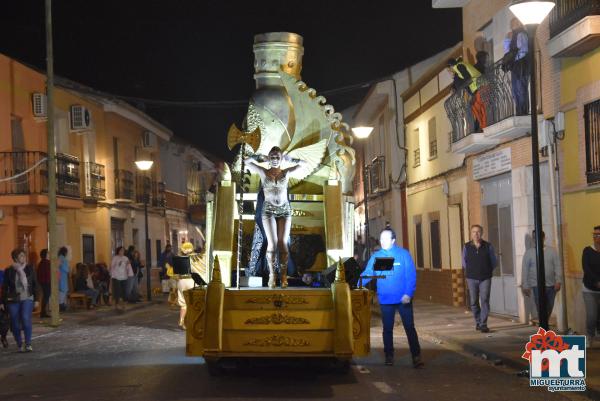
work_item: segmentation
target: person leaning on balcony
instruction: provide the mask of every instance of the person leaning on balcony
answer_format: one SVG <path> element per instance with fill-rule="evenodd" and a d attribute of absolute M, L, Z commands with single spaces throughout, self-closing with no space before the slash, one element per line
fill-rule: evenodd
<path fill-rule="evenodd" d="M 454 76 L 454 81 L 453 88 L 457 91 L 463 88 L 468 88 L 468 91 L 471 95 L 471 110 L 473 117 L 475 120 L 475 132 L 480 132 L 483 128 L 487 127 L 487 121 L 486 108 L 481 97 L 481 82 L 480 78 L 482 73 L 471 64 L 464 61 L 460 58 L 450 58 L 447 63 L 448 69 Z"/>
<path fill-rule="evenodd" d="M 11 329 L 17 346 L 20 352 L 29 352 L 33 351 L 31 344 L 32 336 L 32 311 L 37 305 L 36 275 L 33 266 L 26 263 L 26 255 L 24 249 L 16 249 L 11 252 L 13 263 L 5 271 L 2 287 L 2 299 L 0 303 L 0 310 L 8 309 L 11 321 Z M 20 332 L 24 331 L 24 343 Z"/>
<path fill-rule="evenodd" d="M 49 317 L 47 307 L 48 307 L 51 290 L 51 277 L 50 262 L 48 258 L 48 249 L 43 249 L 40 253 L 40 261 L 37 268 L 37 276 L 38 282 L 42 289 L 42 294 L 41 307 L 40 318 Z"/>
<path fill-rule="evenodd" d="M 511 81 L 513 96 L 515 100 L 516 111 L 516 115 L 520 116 L 528 114 L 529 99 L 528 96 L 528 88 L 530 71 L 528 59 L 528 35 L 523 26 L 517 18 L 513 18 L 510 23 L 511 27 L 511 31 L 506 35 L 503 44 L 505 54 L 502 62 L 504 71 L 511 71 Z"/>
<path fill-rule="evenodd" d="M 421 351 L 417 333 L 414 324 L 412 299 L 416 290 L 416 269 L 412 258 L 409 252 L 395 244 L 396 235 L 392 228 L 388 226 L 380 232 L 380 241 L 381 249 L 373 253 L 369 260 L 366 268 L 362 274 L 364 278 L 363 285 L 371 280 L 367 277 L 375 275 L 373 268 L 376 258 L 394 258 L 393 269 L 389 271 L 377 271 L 376 274 L 386 276 L 377 282 L 377 294 L 380 304 L 383 327 L 383 336 L 385 359 L 385 364 L 390 366 L 394 364 L 393 330 L 396 312 L 399 312 L 408 341 L 414 368 L 420 368 L 424 366 L 420 355 Z"/>
<path fill-rule="evenodd" d="M 591 348 L 600 320 L 600 226 L 595 226 L 593 232 L 593 244 L 587 247 L 583 250 L 582 261 L 583 272 L 584 272 L 582 292 L 586 311 L 586 324 L 587 346 Z"/>
<path fill-rule="evenodd" d="M 127 302 L 126 294 L 128 277 L 133 277 L 133 271 L 129 260 L 125 255 L 124 247 L 120 246 L 116 248 L 114 257 L 113 257 L 109 271 L 111 278 L 111 283 L 114 306 L 115 310 L 124 310 L 124 307 L 119 307 L 119 302 L 122 298 L 123 302 Z"/>
<path fill-rule="evenodd" d="M 60 311 L 66 311 L 66 306 L 67 294 L 69 289 L 68 280 L 70 271 L 67 257 L 68 253 L 68 249 L 64 246 L 59 249 L 58 253 L 59 263 L 59 305 Z"/>
<path fill-rule="evenodd" d="M 545 278 L 546 289 L 545 289 L 547 309 L 547 317 L 550 318 L 554 304 L 556 293 L 561 290 L 562 276 L 562 272 L 560 260 L 557 252 L 555 249 L 544 244 Z M 529 297 L 533 290 L 535 304 L 539 311 L 538 298 L 537 273 L 536 256 L 536 249 L 535 244 L 528 249 L 523 257 L 522 268 L 522 290 L 525 295 Z M 532 233 L 532 239 L 535 240 L 536 233 L 534 229 Z M 542 230 L 542 242 L 545 242 L 545 234 Z"/>
<path fill-rule="evenodd" d="M 463 249 L 463 267 L 469 290 L 470 305 L 476 324 L 476 330 L 486 333 L 490 331 L 487 325 L 487 321 L 490 309 L 489 304 L 491 285 L 491 279 L 497 263 L 496 255 L 492 244 L 482 239 L 483 231 L 483 227 L 479 225 L 473 225 L 471 228 L 471 241 L 467 242 Z"/>

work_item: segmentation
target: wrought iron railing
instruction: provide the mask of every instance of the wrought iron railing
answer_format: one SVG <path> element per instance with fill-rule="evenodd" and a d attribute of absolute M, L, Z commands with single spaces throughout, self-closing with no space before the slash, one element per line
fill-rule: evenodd
<path fill-rule="evenodd" d="M 197 205 L 204 205 L 206 202 L 206 192 L 204 191 L 189 189 L 188 187 L 188 205 L 192 206 Z"/>
<path fill-rule="evenodd" d="M 47 173 L 47 156 L 45 152 L 31 151 L 18 151 L 14 152 L 0 152 L 0 195 L 40 194 L 47 193 L 48 184 Z M 80 190 L 79 161 L 77 157 L 64 154 L 56 154 L 56 191 L 58 195 L 76 198 L 80 197 Z"/>
<path fill-rule="evenodd" d="M 387 183 L 385 169 L 385 156 L 377 156 L 372 162 L 369 168 L 370 179 L 369 180 L 369 193 L 374 194 L 387 190 Z"/>
<path fill-rule="evenodd" d="M 501 61 L 488 68 L 488 72 L 477 78 L 478 90 L 481 101 L 485 109 L 486 126 L 490 126 L 508 118 L 518 115 L 526 115 L 530 113 L 529 106 L 529 87 L 526 82 L 527 88 L 524 98 L 524 104 L 517 114 L 516 103 L 512 88 L 512 72 L 504 69 Z M 452 127 L 451 142 L 454 143 L 477 131 L 482 132 L 475 119 L 472 109 L 474 97 L 466 86 L 454 91 L 445 102 L 444 106 Z M 528 76 L 527 71 L 524 76 Z"/>
<path fill-rule="evenodd" d="M 134 200 L 134 178 L 133 173 L 127 170 L 122 170 L 118 169 L 120 170 L 115 170 L 115 199 L 121 199 Z"/>
<path fill-rule="evenodd" d="M 105 183 L 105 166 L 97 163 L 91 162 L 87 162 L 85 165 L 86 187 L 86 197 L 94 199 L 105 199 L 106 194 Z"/>
<path fill-rule="evenodd" d="M 600 15 L 600 1 L 596 0 L 556 0 L 556 4 L 550 15 L 550 36 L 551 38 L 557 35 L 578 21 L 587 16 L 594 15 Z"/>
<path fill-rule="evenodd" d="M 150 178 L 142 175 L 136 174 L 135 180 L 136 186 L 136 203 L 143 203 L 147 200 L 149 204 L 152 204 L 152 182 Z"/>
<path fill-rule="evenodd" d="M 585 136 L 586 154 L 586 172 L 587 182 L 590 184 L 600 182 L 600 100 L 584 105 Z"/>
<path fill-rule="evenodd" d="M 152 206 L 157 207 L 162 207 L 162 208 L 166 207 L 166 196 L 165 192 L 166 186 L 164 182 L 158 182 L 154 181 L 152 184 Z"/>

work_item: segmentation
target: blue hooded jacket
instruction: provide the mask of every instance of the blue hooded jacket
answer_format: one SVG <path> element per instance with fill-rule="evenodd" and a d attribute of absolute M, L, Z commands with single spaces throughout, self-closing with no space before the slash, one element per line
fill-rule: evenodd
<path fill-rule="evenodd" d="M 394 244 L 389 250 L 385 250 L 381 249 L 372 254 L 365 270 L 361 275 L 366 276 L 380 275 L 385 276 L 385 279 L 379 279 L 377 283 L 377 293 L 380 304 L 400 304 L 403 294 L 413 298 L 416 288 L 416 269 L 412 257 L 408 251 Z M 376 257 L 394 257 L 394 263 L 393 269 L 389 271 L 380 271 L 374 272 L 373 267 Z M 370 279 L 364 279 L 363 284 L 369 283 Z"/>

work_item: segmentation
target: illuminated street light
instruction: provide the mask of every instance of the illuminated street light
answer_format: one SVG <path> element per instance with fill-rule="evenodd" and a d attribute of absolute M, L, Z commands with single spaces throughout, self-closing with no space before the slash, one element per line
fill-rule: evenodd
<path fill-rule="evenodd" d="M 363 182 L 363 193 L 364 199 L 365 217 L 364 230 L 366 250 L 366 260 L 369 260 L 370 256 L 370 240 L 368 212 L 368 196 L 367 183 L 366 179 L 368 172 L 366 165 L 365 154 L 365 150 L 366 144 L 363 144 L 362 151 L 362 160 Z M 372 132 L 374 128 L 369 126 L 359 126 L 352 128 L 352 130 L 357 139 L 362 139 L 366 140 Z"/>
<path fill-rule="evenodd" d="M 528 52 L 530 71 L 530 93 L 531 115 L 531 138 L 533 189 L 534 218 L 536 253 L 538 300 L 538 314 L 540 325 L 543 329 L 548 330 L 548 323 L 545 276 L 545 268 L 543 248 L 543 228 L 541 200 L 538 134 L 537 107 L 535 48 L 535 38 L 537 26 L 545 19 L 555 5 L 555 1 L 515 0 L 508 7 L 527 29 L 528 37 Z"/>
<path fill-rule="evenodd" d="M 135 161 L 135 163 L 138 169 L 142 171 L 146 171 L 150 169 L 152 167 L 153 163 L 153 161 L 149 160 L 138 160 L 140 161 Z"/>
<path fill-rule="evenodd" d="M 148 208 L 149 194 L 145 193 L 143 194 L 144 204 L 145 230 L 146 263 L 146 280 L 147 300 L 151 302 L 151 279 L 150 275 L 151 269 L 151 259 L 150 244 L 148 222 Z M 146 171 L 150 170 L 153 165 L 153 160 L 140 160 L 135 162 L 136 166 L 140 171 Z"/>

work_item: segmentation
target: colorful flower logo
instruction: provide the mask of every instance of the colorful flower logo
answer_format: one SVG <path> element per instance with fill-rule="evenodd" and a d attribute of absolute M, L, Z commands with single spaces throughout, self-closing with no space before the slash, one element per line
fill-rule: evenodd
<path fill-rule="evenodd" d="M 531 363 L 532 351 L 534 350 L 538 350 L 542 352 L 546 350 L 555 350 L 559 353 L 565 350 L 568 350 L 570 346 L 568 343 L 564 342 L 562 336 L 558 335 L 553 331 L 549 330 L 547 331 L 542 328 L 539 328 L 538 332 L 530 338 L 530 341 L 525 346 L 525 351 L 521 358 L 526 359 Z M 549 361 L 545 358 L 542 362 L 542 371 L 547 371 L 549 367 Z M 561 360 L 562 364 L 565 360 Z"/>

